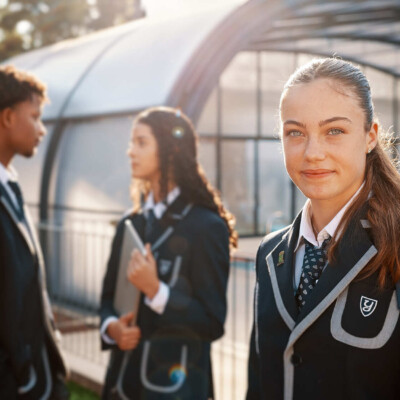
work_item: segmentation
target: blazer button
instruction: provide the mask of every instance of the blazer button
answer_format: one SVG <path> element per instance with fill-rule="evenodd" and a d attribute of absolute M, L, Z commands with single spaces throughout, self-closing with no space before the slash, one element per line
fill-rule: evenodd
<path fill-rule="evenodd" d="M 292 355 L 290 360 L 293 365 L 296 366 L 300 365 L 302 362 L 302 360 L 301 356 L 295 353 L 293 354 Z"/>

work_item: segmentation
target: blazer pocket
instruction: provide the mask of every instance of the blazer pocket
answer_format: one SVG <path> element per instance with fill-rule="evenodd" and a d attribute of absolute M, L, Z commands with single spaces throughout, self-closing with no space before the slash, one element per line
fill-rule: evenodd
<path fill-rule="evenodd" d="M 177 392 L 183 385 L 186 379 L 187 374 L 188 354 L 188 345 L 185 344 L 156 342 L 155 344 L 148 340 L 144 342 L 140 370 L 140 378 L 144 387 L 150 391 L 154 392 L 167 394 Z M 165 355 L 166 349 L 168 353 L 167 360 Z"/>
<path fill-rule="evenodd" d="M 332 336 L 338 341 L 354 347 L 366 349 L 377 349 L 383 347 L 391 337 L 397 324 L 399 316 L 399 311 L 397 305 L 396 292 L 392 290 L 372 288 L 362 283 L 358 283 L 350 286 L 338 297 L 332 314 L 330 328 Z"/>

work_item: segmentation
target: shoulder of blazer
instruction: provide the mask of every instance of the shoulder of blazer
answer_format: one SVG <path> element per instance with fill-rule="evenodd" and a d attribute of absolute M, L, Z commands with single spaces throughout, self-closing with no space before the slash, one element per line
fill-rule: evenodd
<path fill-rule="evenodd" d="M 284 236 L 292 229 L 292 225 L 289 225 L 277 231 L 272 232 L 265 236 L 261 242 L 260 246 L 259 247 L 259 253 L 268 253 L 272 251 L 276 246 L 278 243 L 282 241 Z"/>

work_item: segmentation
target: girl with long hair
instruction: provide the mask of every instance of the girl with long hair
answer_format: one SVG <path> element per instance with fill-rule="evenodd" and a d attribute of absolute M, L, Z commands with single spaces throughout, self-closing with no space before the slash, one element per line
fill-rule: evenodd
<path fill-rule="evenodd" d="M 359 68 L 341 59 L 329 58 L 314 60 L 298 69 L 285 84 L 280 103 L 281 135 L 286 168 L 291 179 L 308 199 L 300 213 L 290 226 L 266 236 L 259 248 L 256 264 L 257 281 L 255 292 L 254 319 L 249 362 L 249 382 L 247 399 L 325 399 L 398 399 L 400 394 L 400 348 L 399 299 L 400 260 L 400 178 L 393 162 L 385 151 L 385 136 L 375 118 L 369 82 Z"/>
<path fill-rule="evenodd" d="M 230 258 L 229 247 L 236 247 L 237 235 L 234 229 L 234 218 L 224 207 L 217 193 L 210 184 L 197 160 L 197 150 L 196 135 L 191 121 L 178 108 L 156 107 L 142 112 L 135 119 L 128 154 L 131 160 L 132 174 L 132 195 L 135 208 L 118 224 L 103 284 L 100 313 L 103 348 L 113 348 L 102 398 L 141 399 L 194 399 L 205 400 L 213 397 L 210 352 L 210 343 L 222 336 L 226 310 L 226 292 Z M 116 284 L 125 220 L 130 220 L 146 245 L 146 255 L 134 250 L 127 271 L 127 279 L 142 293 L 137 315 L 130 314 L 118 315 L 114 307 Z M 136 326 L 131 324 L 132 318 L 136 318 Z"/>

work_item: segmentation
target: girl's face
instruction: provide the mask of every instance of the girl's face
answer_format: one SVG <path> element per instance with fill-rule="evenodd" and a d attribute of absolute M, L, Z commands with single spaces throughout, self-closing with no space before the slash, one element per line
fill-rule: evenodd
<path fill-rule="evenodd" d="M 134 125 L 130 144 L 128 150 L 128 155 L 131 160 L 132 177 L 155 183 L 159 181 L 160 177 L 159 159 L 157 142 L 149 125 L 139 123 Z"/>
<path fill-rule="evenodd" d="M 309 83 L 295 85 L 288 90 L 281 103 L 282 138 L 286 168 L 292 180 L 305 196 L 313 201 L 323 201 L 338 210 L 348 201 L 361 185 L 364 179 L 367 151 L 375 147 L 377 140 L 377 124 L 374 124 L 369 132 L 364 132 L 365 115 L 352 91 L 329 79 L 318 79 Z M 335 85 L 340 88 L 340 92 L 335 89 Z"/>

